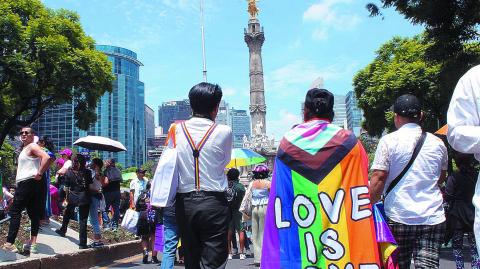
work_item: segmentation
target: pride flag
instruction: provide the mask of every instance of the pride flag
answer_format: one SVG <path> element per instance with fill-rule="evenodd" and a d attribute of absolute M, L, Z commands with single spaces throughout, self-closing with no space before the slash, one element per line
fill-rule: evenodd
<path fill-rule="evenodd" d="M 262 269 L 298 269 L 302 268 L 343 269 L 380 269 L 382 262 L 376 238 L 375 223 L 369 198 L 368 183 L 368 158 L 361 144 L 352 133 L 322 120 L 315 120 L 298 125 L 287 133 L 281 141 L 276 159 L 266 217 L 261 264 Z"/>

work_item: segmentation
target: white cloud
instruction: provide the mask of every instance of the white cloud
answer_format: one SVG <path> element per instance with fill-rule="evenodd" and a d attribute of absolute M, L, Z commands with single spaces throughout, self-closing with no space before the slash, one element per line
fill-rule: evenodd
<path fill-rule="evenodd" d="M 356 14 L 349 12 L 346 6 L 352 3 L 354 0 L 324 0 L 310 6 L 303 14 L 303 21 L 306 22 L 318 23 L 319 24 L 312 33 L 312 38 L 318 41 L 322 41 L 328 39 L 328 29 L 333 29 L 341 31 L 351 30 L 352 29 L 361 22 L 361 18 Z"/>
<path fill-rule="evenodd" d="M 223 95 L 225 97 L 235 96 L 238 92 L 239 91 L 235 88 L 231 87 L 226 87 L 222 89 Z"/>
<path fill-rule="evenodd" d="M 276 141 L 280 140 L 287 131 L 291 129 L 294 125 L 302 122 L 302 118 L 300 114 L 300 107 L 297 113 L 292 113 L 282 108 L 279 112 L 279 118 L 276 120 L 270 120 L 272 121 L 267 120 L 267 125 L 268 135 L 274 137 Z"/>
<path fill-rule="evenodd" d="M 341 57 L 337 59 L 335 64 L 327 65 L 322 67 L 318 67 L 318 63 L 308 60 L 303 59 L 294 61 L 270 72 L 265 77 L 266 89 L 273 94 L 273 97 L 282 99 L 294 96 L 299 91 L 303 92 L 311 85 L 326 82 L 340 80 L 350 79 L 358 68 L 358 64 L 347 59 Z"/>

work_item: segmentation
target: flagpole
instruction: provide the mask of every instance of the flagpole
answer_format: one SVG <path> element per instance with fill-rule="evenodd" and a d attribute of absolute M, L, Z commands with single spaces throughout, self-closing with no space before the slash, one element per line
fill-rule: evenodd
<path fill-rule="evenodd" d="M 203 69 L 203 78 L 204 82 L 207 82 L 207 78 L 206 61 L 205 41 L 204 26 L 204 0 L 200 0 L 201 26 L 201 33 L 202 51 Z"/>

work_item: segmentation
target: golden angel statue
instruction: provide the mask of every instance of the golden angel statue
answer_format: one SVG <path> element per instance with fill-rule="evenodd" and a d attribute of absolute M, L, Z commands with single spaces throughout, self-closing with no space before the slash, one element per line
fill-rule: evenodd
<path fill-rule="evenodd" d="M 258 0 L 247 0 L 248 2 L 248 11 L 251 17 L 252 18 L 256 18 L 259 12 L 259 10 L 256 5 L 256 2 L 258 2 Z"/>

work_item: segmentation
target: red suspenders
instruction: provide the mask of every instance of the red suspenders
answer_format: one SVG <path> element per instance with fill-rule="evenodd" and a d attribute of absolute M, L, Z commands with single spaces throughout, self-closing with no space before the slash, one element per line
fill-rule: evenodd
<path fill-rule="evenodd" d="M 198 144 L 196 145 L 186 127 L 185 122 L 182 122 L 181 125 L 182 125 L 182 129 L 192 150 L 192 154 L 194 158 L 194 163 L 195 183 L 195 187 L 197 191 L 200 191 L 200 177 L 199 156 L 200 152 L 203 147 L 210 136 L 213 132 L 217 125 L 216 123 L 212 124 Z"/>

